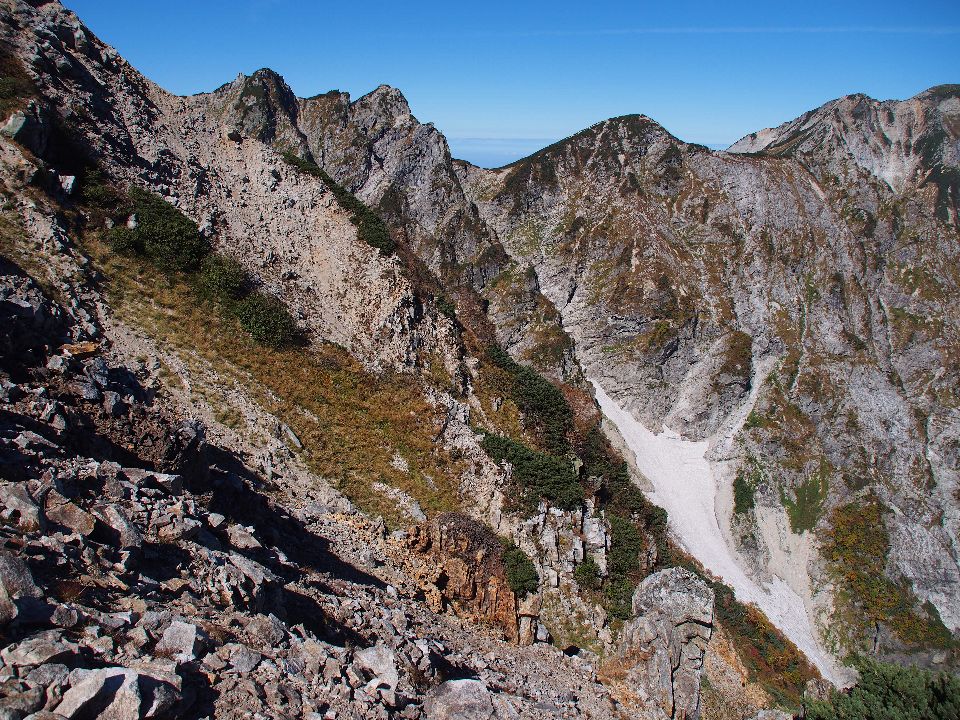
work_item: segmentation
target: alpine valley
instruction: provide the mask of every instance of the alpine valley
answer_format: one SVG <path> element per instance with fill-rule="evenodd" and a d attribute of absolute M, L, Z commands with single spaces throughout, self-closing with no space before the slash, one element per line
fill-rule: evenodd
<path fill-rule="evenodd" d="M 608 119 L 501 169 L 484 169 L 452 157 L 443 134 L 415 118 L 400 91 L 384 85 L 356 100 L 339 91 L 299 99 L 280 76 L 265 68 L 200 96 L 175 97 L 143 76 L 56 0 L 0 1 L 0 719 L 107 718 L 629 718 L 694 720 L 882 717 L 839 713 L 842 702 L 895 685 L 901 697 L 932 687 L 931 719 L 960 714 L 960 151 L 960 85 L 940 85 L 902 102 L 851 94 L 717 151 L 681 141 L 644 114 Z"/>

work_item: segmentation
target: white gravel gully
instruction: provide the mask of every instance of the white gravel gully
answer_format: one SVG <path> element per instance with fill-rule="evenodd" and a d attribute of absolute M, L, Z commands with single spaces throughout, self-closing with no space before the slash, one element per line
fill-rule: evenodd
<path fill-rule="evenodd" d="M 711 573 L 729 585 L 741 602 L 754 604 L 799 648 L 827 679 L 836 684 L 844 683 L 834 658 L 821 647 L 816 631 L 802 599 L 781 577 L 775 575 L 772 582 L 762 585 L 744 570 L 725 541 L 717 519 L 716 506 L 716 480 L 706 456 L 710 441 L 688 441 L 666 427 L 660 434 L 653 434 L 607 394 L 596 380 L 590 380 L 596 390 L 596 397 L 604 414 L 615 424 L 627 445 L 636 457 L 637 467 L 653 485 L 654 491 L 646 493 L 650 500 L 667 511 L 669 528 L 681 546 Z"/>

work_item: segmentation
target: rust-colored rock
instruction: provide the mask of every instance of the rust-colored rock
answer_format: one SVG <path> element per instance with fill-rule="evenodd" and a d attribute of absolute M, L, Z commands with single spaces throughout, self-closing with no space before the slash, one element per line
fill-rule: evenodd
<path fill-rule="evenodd" d="M 91 357 L 97 353 L 98 349 L 98 343 L 86 341 L 68 344 L 62 346 L 61 350 L 78 359 L 85 359 Z"/>
<path fill-rule="evenodd" d="M 519 638 L 516 597 L 510 587 L 505 575 L 502 561 L 503 548 L 495 534 L 481 523 L 461 513 L 445 513 L 412 529 L 408 541 L 409 547 L 415 551 L 414 572 L 425 592 L 429 603 L 437 610 L 448 607 L 459 616 L 500 627 L 508 641 L 517 642 Z"/>

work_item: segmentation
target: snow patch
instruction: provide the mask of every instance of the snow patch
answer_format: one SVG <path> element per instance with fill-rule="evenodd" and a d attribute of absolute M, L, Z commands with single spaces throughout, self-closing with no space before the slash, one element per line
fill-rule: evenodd
<path fill-rule="evenodd" d="M 832 657 L 820 647 L 816 631 L 801 598 L 783 578 L 775 575 L 772 582 L 762 586 L 745 572 L 725 541 L 716 516 L 716 482 L 709 462 L 705 456 L 709 446 L 709 441 L 687 441 L 665 426 L 661 434 L 654 434 L 606 394 L 596 380 L 589 380 L 595 387 L 597 400 L 606 417 L 616 425 L 626 444 L 635 456 L 638 469 L 652 483 L 654 490 L 646 493 L 650 500 L 668 512 L 670 529 L 681 546 L 710 572 L 732 588 L 738 600 L 756 605 L 808 658 L 825 678 L 836 684 L 843 682 L 843 678 Z"/>

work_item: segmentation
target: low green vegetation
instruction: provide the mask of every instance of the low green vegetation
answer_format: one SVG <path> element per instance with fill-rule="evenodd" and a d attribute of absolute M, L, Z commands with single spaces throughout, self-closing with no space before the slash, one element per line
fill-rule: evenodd
<path fill-rule="evenodd" d="M 380 216 L 349 191 L 338 183 L 312 160 L 304 159 L 290 152 L 284 152 L 283 157 L 286 162 L 301 171 L 321 179 L 334 195 L 341 206 L 351 214 L 351 221 L 357 226 L 360 239 L 380 251 L 381 255 L 388 256 L 394 253 L 396 246 L 385 223 Z"/>
<path fill-rule="evenodd" d="M 791 498 L 786 492 L 781 491 L 781 499 L 789 518 L 792 531 L 798 534 L 813 530 L 822 515 L 829 490 L 829 469 L 822 464 L 820 469 L 811 475 L 796 488 Z"/>
<path fill-rule="evenodd" d="M 755 410 L 751 410 L 746 419 L 744 426 L 745 429 L 752 429 L 765 427 L 768 424 L 763 416 Z"/>
<path fill-rule="evenodd" d="M 746 466 L 742 468 L 735 478 L 733 483 L 734 503 L 734 514 L 746 514 L 755 507 L 755 493 L 761 479 L 761 470 L 753 461 L 749 461 Z"/>
<path fill-rule="evenodd" d="M 878 625 L 886 625 L 906 644 L 948 648 L 955 645 L 951 635 L 932 605 L 921 606 L 906 583 L 896 583 L 885 575 L 890 543 L 883 517 L 886 511 L 878 499 L 872 498 L 864 502 L 854 502 L 836 508 L 831 512 L 821 551 L 837 586 L 836 601 L 837 610 L 849 635 L 847 642 L 855 648 L 874 632 Z"/>
<path fill-rule="evenodd" d="M 532 561 L 522 550 L 511 543 L 505 545 L 503 556 L 503 561 L 506 578 L 513 592 L 520 598 L 537 591 L 539 584 L 539 575 Z"/>
<path fill-rule="evenodd" d="M 508 374 L 510 378 L 509 394 L 524 415 L 525 421 L 529 428 L 534 431 L 542 442 L 545 450 L 555 454 L 565 454 L 569 449 L 568 435 L 573 425 L 573 413 L 563 394 L 557 387 L 531 368 L 519 364 L 501 347 L 494 345 L 488 350 L 488 356 L 493 364 Z"/>
<path fill-rule="evenodd" d="M 800 651 L 773 626 L 762 612 L 752 605 L 745 605 L 736 600 L 733 590 L 726 584 L 704 577 L 715 593 L 715 618 L 730 635 L 751 680 L 758 682 L 780 705 L 787 707 L 799 707 L 806 681 L 816 676 L 816 672 Z M 703 576 L 699 568 L 686 564 L 688 568 Z"/>
<path fill-rule="evenodd" d="M 210 251 L 209 245 L 200 234 L 196 223 L 160 197 L 139 188 L 130 188 L 128 196 L 129 206 L 135 218 L 135 227 L 130 228 L 121 224 L 110 231 L 110 241 L 118 251 L 144 256 L 163 272 L 196 272 L 204 258 Z"/>
<path fill-rule="evenodd" d="M 599 566 L 593 558 L 588 556 L 574 569 L 574 578 L 579 586 L 584 589 L 596 591 L 600 589 L 602 584 L 601 572 Z"/>
<path fill-rule="evenodd" d="M 458 321 L 456 314 L 456 307 L 455 303 L 444 296 L 441 295 L 436 297 L 435 301 L 438 310 L 456 325 Z"/>
<path fill-rule="evenodd" d="M 540 499 L 546 499 L 559 508 L 570 510 L 580 506 L 584 498 L 584 491 L 574 471 L 573 465 L 568 458 L 555 456 L 533 450 L 522 443 L 505 436 L 486 433 L 481 444 L 488 455 L 497 462 L 507 461 L 513 468 L 511 481 L 512 499 L 515 505 L 529 513 L 535 513 Z"/>
<path fill-rule="evenodd" d="M 960 677 L 943 672 L 935 673 L 914 667 L 904 667 L 880 662 L 860 656 L 854 663 L 860 674 L 858 684 L 846 691 L 833 691 L 827 701 L 808 703 L 805 709 L 805 719 L 810 720 L 955 720 L 960 717 Z"/>
<path fill-rule="evenodd" d="M 626 464 L 613 451 L 596 425 L 587 433 L 576 449 L 583 463 L 582 472 L 585 478 L 596 485 L 595 495 L 599 508 L 606 513 L 610 527 L 610 545 L 607 576 L 601 584 L 601 601 L 605 609 L 615 618 L 628 619 L 632 613 L 632 593 L 638 582 L 649 572 L 671 559 L 666 533 L 667 515 L 665 511 L 649 502 L 643 494 L 631 481 Z M 646 555 L 650 562 L 641 566 L 641 555 Z M 586 562 L 577 569 L 585 574 L 591 569 L 580 570 Z"/>
<path fill-rule="evenodd" d="M 254 292 L 236 302 L 233 311 L 242 327 L 259 343 L 273 347 L 282 347 L 292 344 L 297 334 L 297 329 L 293 319 L 282 302 L 274 296 L 261 292 Z"/>
<path fill-rule="evenodd" d="M 232 303 L 244 296 L 250 290 L 250 279 L 245 269 L 236 259 L 222 254 L 212 253 L 202 260 L 200 271 L 197 276 L 195 286 L 197 293 L 205 299 L 221 303 Z"/>
<path fill-rule="evenodd" d="M 136 222 L 115 224 L 107 233 L 108 244 L 114 252 L 128 257 L 145 260 L 168 277 L 181 276 L 188 280 L 194 295 L 200 300 L 213 303 L 225 317 L 232 318 L 258 343 L 276 348 L 292 345 L 298 340 L 299 334 L 294 320 L 284 304 L 278 298 L 256 289 L 256 283 L 236 259 L 213 252 L 194 222 L 161 198 L 139 188 L 133 188 L 125 195 L 107 182 L 101 173 L 92 169 L 85 177 L 80 192 L 80 199 L 96 214 L 115 221 L 123 221 L 131 214 Z"/>
<path fill-rule="evenodd" d="M 632 613 L 632 594 L 637 582 L 644 573 L 640 565 L 640 555 L 645 549 L 644 539 L 636 524 L 630 519 L 614 514 L 608 516 L 610 527 L 610 549 L 608 555 L 608 564 L 609 578 L 604 590 L 605 609 L 613 616 L 622 619 L 628 619 Z"/>
<path fill-rule="evenodd" d="M 609 570 L 612 576 L 628 577 L 639 572 L 639 556 L 644 547 L 644 542 L 640 532 L 631 520 L 612 513 L 609 518 L 610 530 L 610 549 L 608 557 Z"/>

